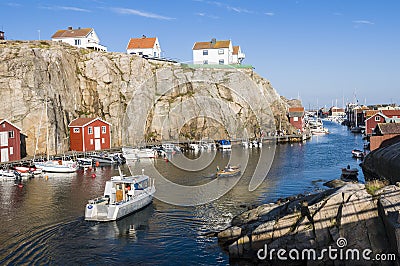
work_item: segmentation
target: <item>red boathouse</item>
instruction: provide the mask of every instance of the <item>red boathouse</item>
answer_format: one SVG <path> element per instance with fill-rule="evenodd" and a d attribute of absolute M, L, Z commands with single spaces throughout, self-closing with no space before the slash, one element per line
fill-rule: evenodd
<path fill-rule="evenodd" d="M 5 162 L 19 160 L 21 159 L 21 139 L 20 135 L 21 129 L 8 121 L 4 119 L 0 119 L 0 162 Z"/>
<path fill-rule="evenodd" d="M 70 122 L 68 126 L 70 129 L 70 150 L 77 151 L 92 151 L 106 149 L 111 149 L 111 124 L 99 118 L 78 118 Z"/>

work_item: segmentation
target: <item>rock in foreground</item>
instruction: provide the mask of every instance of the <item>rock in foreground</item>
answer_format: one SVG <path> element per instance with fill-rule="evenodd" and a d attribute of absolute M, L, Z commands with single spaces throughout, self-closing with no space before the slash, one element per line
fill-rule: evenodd
<path fill-rule="evenodd" d="M 392 261 L 388 261 L 383 265 L 392 265 L 394 258 L 398 259 L 398 243 L 400 243 L 400 226 L 399 222 L 400 198 L 400 188 L 393 186 L 387 187 L 377 192 L 376 197 L 368 194 L 363 184 L 348 184 L 338 189 L 332 189 L 313 195 L 307 196 L 282 203 L 263 205 L 243 213 L 232 220 L 233 227 L 227 229 L 219 234 L 219 241 L 228 250 L 230 258 L 238 263 L 249 263 L 273 265 L 281 265 L 284 261 L 277 256 L 279 249 L 285 250 L 280 253 L 281 258 L 286 257 L 291 264 L 302 264 L 307 260 L 307 264 L 350 265 L 373 265 L 377 263 L 364 258 L 375 258 L 375 254 L 393 254 Z M 336 251 L 336 260 L 327 253 L 328 248 Z M 372 251 L 363 258 L 362 253 L 366 249 Z M 338 264 L 339 255 L 343 258 Z M 356 256 L 358 252 L 359 261 Z"/>

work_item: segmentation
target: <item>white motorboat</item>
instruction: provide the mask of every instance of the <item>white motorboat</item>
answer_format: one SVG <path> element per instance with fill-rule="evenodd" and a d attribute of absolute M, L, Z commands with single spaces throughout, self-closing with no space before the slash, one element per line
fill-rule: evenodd
<path fill-rule="evenodd" d="M 62 173 L 72 173 L 76 172 L 78 168 L 78 164 L 75 162 L 71 160 L 72 161 L 56 160 L 51 160 L 43 163 L 37 163 L 35 164 L 36 168 L 42 169 L 43 172 Z"/>
<path fill-rule="evenodd" d="M 329 133 L 328 129 L 323 127 L 324 126 L 315 126 L 310 128 L 310 131 L 312 135 L 322 135 L 329 134 Z"/>
<path fill-rule="evenodd" d="M 0 169 L 0 180 L 15 180 L 17 179 L 17 175 L 14 170 L 10 170 L 8 169 L 6 170 Z"/>
<path fill-rule="evenodd" d="M 353 149 L 351 152 L 353 157 L 362 159 L 364 157 L 365 153 L 362 151 L 357 149 Z"/>
<path fill-rule="evenodd" d="M 85 212 L 85 220 L 90 221 L 113 221 L 121 218 L 143 208 L 152 202 L 153 196 L 155 192 L 154 180 L 143 174 L 141 175 L 125 177 L 121 173 L 120 176 L 115 176 L 110 179 L 112 180 L 107 181 L 105 186 L 104 195 L 101 197 L 90 200 L 86 205 Z"/>
<path fill-rule="evenodd" d="M 122 150 L 122 155 L 128 160 L 137 160 L 143 158 L 155 158 L 156 156 L 156 151 L 152 149 L 146 148 L 137 148 L 123 147 Z"/>
<path fill-rule="evenodd" d="M 232 146 L 230 140 L 219 140 L 217 143 L 218 149 L 227 150 L 231 150 Z"/>
<path fill-rule="evenodd" d="M 95 162 L 107 164 L 124 164 L 126 161 L 125 157 L 120 153 L 111 154 L 107 153 L 94 153 L 89 156 L 95 161 Z"/>

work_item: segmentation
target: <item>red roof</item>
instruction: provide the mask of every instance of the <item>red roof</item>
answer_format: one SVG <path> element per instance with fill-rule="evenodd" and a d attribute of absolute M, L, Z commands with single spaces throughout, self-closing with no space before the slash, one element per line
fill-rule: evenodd
<path fill-rule="evenodd" d="M 233 46 L 233 55 L 238 55 L 240 47 L 241 46 Z"/>
<path fill-rule="evenodd" d="M 59 30 L 51 37 L 54 38 L 67 38 L 82 37 L 86 37 L 92 30 L 93 32 L 93 28 L 81 28 L 79 29 L 75 29 Z"/>
<path fill-rule="evenodd" d="M 221 41 L 215 41 L 214 45 L 211 41 L 205 42 L 196 42 L 193 47 L 193 50 L 211 49 L 228 48 L 229 48 L 231 41 L 229 40 L 225 40 Z"/>
<path fill-rule="evenodd" d="M 290 107 L 288 111 L 289 112 L 304 112 L 304 107 Z"/>
<path fill-rule="evenodd" d="M 391 117 L 396 116 L 398 116 L 400 119 L 400 110 L 382 110 L 381 112 L 385 115 L 391 118 Z"/>
<path fill-rule="evenodd" d="M 7 123 L 21 131 L 22 131 L 22 129 L 14 124 L 5 119 L 0 119 L 0 125 L 4 123 L 4 122 L 8 122 Z"/>
<path fill-rule="evenodd" d="M 127 49 L 144 49 L 153 48 L 156 42 L 156 37 L 149 38 L 145 37 L 141 37 L 143 38 L 131 38 L 128 44 Z"/>
<path fill-rule="evenodd" d="M 69 123 L 68 127 L 83 127 L 95 121 L 96 120 L 100 120 L 105 123 L 111 125 L 111 124 L 105 121 L 100 119 L 101 118 L 78 118 L 74 120 Z"/>

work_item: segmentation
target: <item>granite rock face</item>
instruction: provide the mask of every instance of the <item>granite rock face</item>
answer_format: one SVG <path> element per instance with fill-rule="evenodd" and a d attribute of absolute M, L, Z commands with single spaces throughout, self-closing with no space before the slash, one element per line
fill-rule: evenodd
<path fill-rule="evenodd" d="M 141 144 L 145 141 L 210 138 L 215 139 L 223 138 L 258 137 L 275 131 L 276 124 L 280 121 L 283 128 L 289 132 L 294 132 L 286 117 L 287 102 L 282 99 L 269 82 L 258 75 L 251 69 L 212 69 L 190 68 L 184 65 L 147 60 L 137 56 L 120 53 L 108 53 L 76 48 L 66 44 L 47 41 L 0 41 L 0 100 L 3 107 L 0 113 L 0 118 L 5 118 L 22 128 L 22 133 L 27 135 L 27 151 L 29 155 L 45 152 L 45 135 L 47 124 L 49 131 L 49 145 L 50 153 L 59 153 L 69 149 L 69 136 L 68 123 L 78 117 L 100 117 L 112 124 L 112 146 Z M 45 104 L 46 100 L 48 109 L 45 114 Z"/>
<path fill-rule="evenodd" d="M 332 189 L 313 195 L 299 197 L 287 202 L 271 203 L 249 210 L 233 218 L 232 227 L 225 230 L 218 235 L 220 244 L 226 248 L 229 253 L 230 259 L 241 265 L 245 265 L 249 263 L 265 265 L 280 265 L 284 262 L 289 265 L 321 264 L 332 265 L 372 265 L 376 262 L 366 260 L 361 257 L 361 251 L 368 249 L 372 251 L 370 258 L 379 253 L 394 254 L 398 260 L 399 223 L 398 208 L 400 198 L 400 189 L 396 187 L 387 188 L 382 190 L 374 197 L 367 193 L 363 184 L 348 184 L 340 188 Z M 328 256 L 322 256 L 324 250 L 330 247 L 344 253 L 358 249 L 361 260 L 333 260 Z M 295 256 L 311 249 L 316 252 L 316 257 L 321 256 L 321 259 L 307 259 Z M 283 249 L 287 252 L 291 252 L 293 260 L 285 254 L 288 261 L 279 260 L 276 253 L 279 249 Z M 384 262 L 383 265 L 393 265 L 393 260 L 389 262 Z"/>
<path fill-rule="evenodd" d="M 373 179 L 381 180 L 385 180 L 390 181 L 391 184 L 396 184 L 396 182 L 400 182 L 400 142 L 381 148 L 375 150 L 368 154 L 365 158 L 362 164 L 362 169 L 366 180 L 375 180 Z"/>

